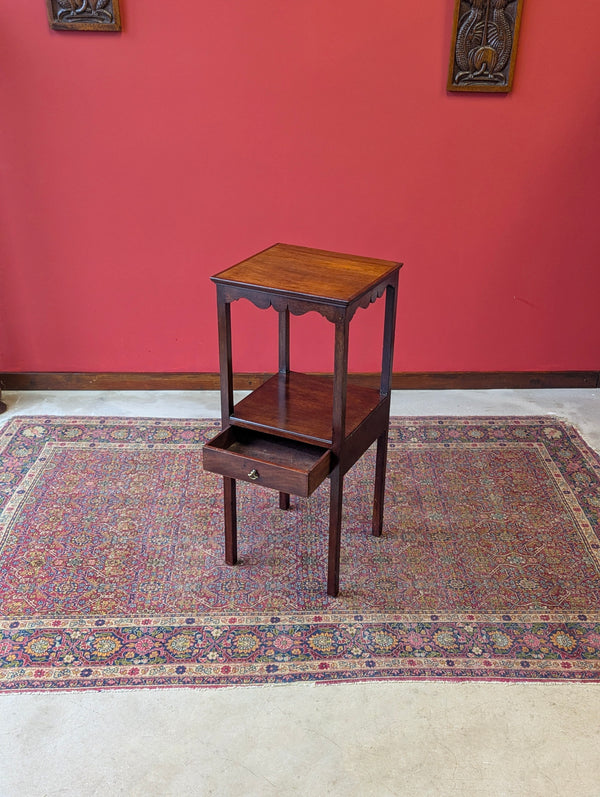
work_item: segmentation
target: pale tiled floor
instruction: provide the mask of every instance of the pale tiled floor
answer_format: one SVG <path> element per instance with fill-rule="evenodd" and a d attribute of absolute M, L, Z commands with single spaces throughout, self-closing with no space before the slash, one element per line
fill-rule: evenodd
<path fill-rule="evenodd" d="M 293 685 L 197 690 L 161 690 L 0 696 L 0 797 L 86 797 L 96 795 L 183 797 L 190 795 L 316 795 L 382 795 L 548 795 L 600 797 L 600 685 L 546 684 L 369 683 L 352 685 Z M 406 392 L 394 394 L 393 415 L 554 414 L 573 422 L 592 446 L 600 452 L 600 390 L 555 390 L 551 391 L 458 391 Z M 167 392 L 39 393 L 4 394 L 10 409 L 0 422 L 16 414 L 66 414 L 181 417 L 214 417 L 219 413 L 216 394 Z"/>

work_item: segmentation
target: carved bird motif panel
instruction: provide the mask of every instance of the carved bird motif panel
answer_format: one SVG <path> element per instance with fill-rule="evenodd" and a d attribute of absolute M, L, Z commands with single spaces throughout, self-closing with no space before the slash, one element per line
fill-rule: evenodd
<path fill-rule="evenodd" d="M 512 86 L 523 0 L 456 0 L 453 41 L 450 62 L 448 89 L 454 91 L 509 92 Z"/>
<path fill-rule="evenodd" d="M 117 31 L 121 29 L 119 0 L 47 0 L 47 7 L 50 26 L 54 29 L 63 30 L 96 30 Z"/>

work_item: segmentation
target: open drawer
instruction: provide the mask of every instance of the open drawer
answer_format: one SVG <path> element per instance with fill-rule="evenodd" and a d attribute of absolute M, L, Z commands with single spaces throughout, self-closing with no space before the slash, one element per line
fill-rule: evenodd
<path fill-rule="evenodd" d="M 330 471 L 331 454 L 329 450 L 298 441 L 281 438 L 232 425 L 220 433 L 203 447 L 203 465 L 205 470 L 229 477 L 272 488 L 281 492 L 308 497 L 328 475 Z"/>

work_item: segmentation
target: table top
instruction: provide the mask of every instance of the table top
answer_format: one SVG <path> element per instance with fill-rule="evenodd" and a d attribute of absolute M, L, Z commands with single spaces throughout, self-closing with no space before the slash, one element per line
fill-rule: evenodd
<path fill-rule="evenodd" d="M 274 293 L 293 295 L 307 299 L 339 302 L 344 304 L 352 302 L 392 276 L 403 265 L 392 261 L 368 258 L 279 243 L 213 276 L 212 280 L 216 283 Z"/>

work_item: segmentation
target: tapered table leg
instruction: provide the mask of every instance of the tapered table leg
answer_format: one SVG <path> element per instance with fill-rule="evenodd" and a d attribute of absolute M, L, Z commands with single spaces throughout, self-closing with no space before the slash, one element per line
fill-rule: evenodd
<path fill-rule="evenodd" d="M 279 374 L 288 374 L 290 369 L 290 314 L 288 308 L 279 311 Z M 283 510 L 288 510 L 290 505 L 290 497 L 288 493 L 279 492 L 279 508 Z M 285 406 L 286 398 L 285 393 L 286 387 L 284 383 L 280 384 L 282 389 L 281 402 Z"/>
<path fill-rule="evenodd" d="M 343 497 L 343 478 L 338 465 L 332 472 L 330 478 L 330 516 L 328 562 L 328 571 L 327 594 L 333 597 L 337 597 L 339 590 L 340 556 Z"/>
<path fill-rule="evenodd" d="M 225 531 L 225 559 L 227 564 L 234 565 L 237 563 L 237 523 L 236 500 L 236 483 L 234 479 L 227 477 L 223 477 L 224 493 L 224 509 Z"/>
<path fill-rule="evenodd" d="M 372 533 L 375 536 L 381 536 L 383 527 L 383 519 L 385 488 L 387 456 L 388 440 L 388 429 L 377 440 L 375 479 L 374 502 L 373 506 Z"/>

